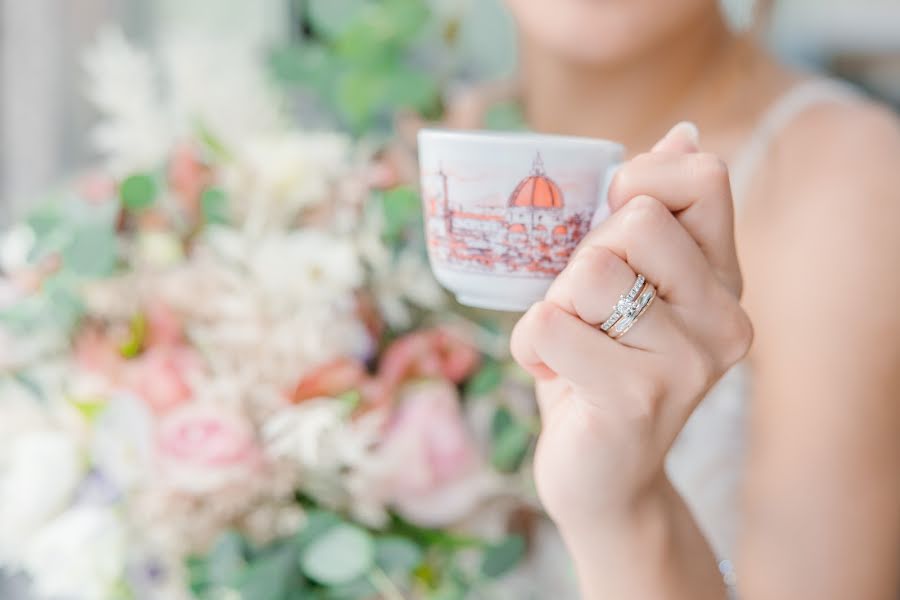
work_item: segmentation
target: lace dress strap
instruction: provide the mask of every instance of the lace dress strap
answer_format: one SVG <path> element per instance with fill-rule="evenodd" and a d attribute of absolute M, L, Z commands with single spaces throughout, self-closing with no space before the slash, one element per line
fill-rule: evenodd
<path fill-rule="evenodd" d="M 858 101 L 864 96 L 859 90 L 848 83 L 833 79 L 818 77 L 804 80 L 792 86 L 766 109 L 749 138 L 733 157 L 730 167 L 733 194 L 737 202 L 744 197 L 756 171 L 774 139 L 797 117 L 813 106 L 831 103 L 845 103 Z"/>

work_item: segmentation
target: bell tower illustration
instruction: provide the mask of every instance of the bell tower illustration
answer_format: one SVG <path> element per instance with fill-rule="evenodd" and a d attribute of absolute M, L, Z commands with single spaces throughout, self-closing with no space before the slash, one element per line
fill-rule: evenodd
<path fill-rule="evenodd" d="M 439 176 L 441 180 L 442 198 L 442 212 L 445 223 L 445 231 L 448 236 L 452 233 L 452 218 L 449 201 L 448 182 L 448 178 L 446 173 L 443 168 L 443 164 L 441 164 L 439 168 Z"/>

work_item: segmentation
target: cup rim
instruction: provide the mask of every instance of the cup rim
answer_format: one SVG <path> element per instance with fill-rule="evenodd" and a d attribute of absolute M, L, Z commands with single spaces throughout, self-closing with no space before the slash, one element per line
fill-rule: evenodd
<path fill-rule="evenodd" d="M 578 145 L 605 148 L 622 154 L 626 150 L 623 144 L 607 139 L 539 133 L 524 131 L 512 131 L 508 132 L 498 131 L 437 128 L 422 128 L 417 135 L 420 142 L 425 138 L 440 138 L 463 141 L 468 140 L 472 141 L 476 140 L 497 143 L 520 143 L 524 140 L 530 138 L 537 142 L 564 145 Z"/>

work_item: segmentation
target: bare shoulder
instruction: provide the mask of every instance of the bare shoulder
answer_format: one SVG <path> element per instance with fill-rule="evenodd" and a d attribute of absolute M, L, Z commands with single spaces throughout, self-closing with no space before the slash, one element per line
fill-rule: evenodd
<path fill-rule="evenodd" d="M 758 322 L 765 322 L 766 312 L 778 310 L 777 299 L 764 291 L 772 289 L 817 289 L 825 293 L 834 315 L 851 309 L 855 290 L 881 288 L 885 315 L 900 301 L 900 276 L 896 276 L 895 261 L 900 252 L 900 119 L 887 107 L 861 98 L 857 101 L 826 103 L 812 107 L 796 117 L 771 145 L 752 191 L 739 232 L 744 241 L 740 252 L 748 291 L 744 297 Z M 804 318 L 824 317 L 826 306 L 806 314 Z M 762 325 L 758 338 L 765 337 Z"/>
<path fill-rule="evenodd" d="M 876 102 L 860 98 L 856 101 L 823 103 L 808 109 L 796 117 L 781 133 L 774 142 L 768 161 L 769 179 L 772 190 L 778 195 L 787 195 L 795 202 L 813 201 L 821 202 L 833 197 L 837 202 L 849 192 L 856 194 L 867 192 L 886 202 L 885 192 L 898 190 L 900 182 L 900 119 L 890 108 Z"/>

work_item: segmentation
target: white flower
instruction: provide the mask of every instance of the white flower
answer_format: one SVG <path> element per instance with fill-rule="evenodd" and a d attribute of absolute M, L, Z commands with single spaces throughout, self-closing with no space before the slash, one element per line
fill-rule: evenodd
<path fill-rule="evenodd" d="M 5 233 L 0 233 L 0 273 L 13 273 L 27 267 L 30 261 L 30 255 L 36 244 L 36 237 L 34 231 L 26 225 L 17 225 Z"/>
<path fill-rule="evenodd" d="M 445 301 L 445 295 L 434 278 L 426 262 L 414 248 L 405 248 L 395 255 L 387 247 L 381 240 L 380 232 L 383 225 L 380 219 L 370 213 L 357 240 L 358 251 L 371 273 L 370 277 L 371 287 L 380 310 L 386 321 L 393 327 L 401 329 L 409 326 L 411 318 L 409 305 L 432 310 L 440 308 Z"/>
<path fill-rule="evenodd" d="M 231 196 L 239 201 L 232 207 L 240 219 L 249 223 L 251 229 L 260 230 L 276 225 L 283 227 L 290 224 L 302 210 L 327 202 L 332 198 L 334 189 L 346 175 L 350 161 L 350 140 L 344 136 L 331 133 L 291 131 L 246 140 L 238 148 L 233 162 L 227 166 L 224 175 L 224 183 Z"/>
<path fill-rule="evenodd" d="M 251 258 L 251 268 L 259 283 L 266 292 L 273 296 L 291 291 L 287 299 L 294 301 L 319 302 L 323 300 L 334 302 L 345 300 L 363 281 L 363 273 L 359 258 L 351 241 L 316 230 L 302 230 L 279 236 L 267 236 L 260 240 Z"/>
<path fill-rule="evenodd" d="M 180 240 L 174 233 L 167 231 L 143 231 L 138 234 L 135 247 L 136 253 L 135 259 L 138 264 L 151 268 L 163 268 L 176 264 L 182 260 L 184 254 Z"/>
<path fill-rule="evenodd" d="M 127 490 L 142 482 L 150 474 L 153 458 L 153 418 L 145 403 L 130 395 L 120 395 L 112 398 L 95 421 L 91 443 L 91 450 L 93 461 L 103 474 L 111 478 L 118 488 Z"/>
<path fill-rule="evenodd" d="M 283 102 L 270 85 L 259 52 L 243 43 L 195 35 L 170 36 L 162 40 L 159 58 L 130 45 L 118 29 L 108 29 L 101 33 L 97 41 L 85 54 L 84 61 L 88 82 L 86 95 L 102 115 L 91 136 L 95 146 L 105 157 L 109 171 L 116 176 L 156 168 L 164 162 L 175 141 L 200 134 L 215 141 L 229 151 L 240 148 L 245 140 L 275 131 L 283 121 Z"/>
<path fill-rule="evenodd" d="M 264 422 L 263 434 L 266 451 L 273 459 L 290 460 L 299 466 L 303 490 L 328 506 L 349 510 L 360 521 L 375 526 L 383 524 L 387 516 L 383 500 L 372 494 L 370 482 L 385 468 L 378 464 L 373 449 L 380 438 L 385 416 L 379 413 L 370 413 L 360 418 L 350 419 L 348 407 L 343 401 L 327 398 L 307 400 L 299 405 L 283 409 Z"/>
<path fill-rule="evenodd" d="M 123 576 L 127 547 L 124 527 L 118 515 L 110 508 L 88 505 L 81 505 L 68 510 L 42 528 L 25 548 L 24 559 L 25 569 L 33 579 L 38 597 L 62 597 L 83 600 L 107 600 L 114 596 L 115 589 Z"/>
<path fill-rule="evenodd" d="M 249 139 L 283 129 L 283 99 L 276 91 L 266 71 L 264 50 L 232 37 L 217 37 L 194 30 L 171 34 L 163 38 L 161 46 L 161 65 L 169 92 L 168 97 L 176 130 L 180 132 L 193 132 L 199 127 L 230 151 L 239 151 Z"/>
<path fill-rule="evenodd" d="M 1 448 L 0 463 L 0 557 L 10 558 L 35 531 L 67 506 L 84 474 L 84 464 L 78 445 L 73 438 L 62 431 L 47 429 L 38 429 L 11 435 L 5 448 Z"/>
<path fill-rule="evenodd" d="M 172 143 L 174 136 L 171 120 L 166 112 L 156 79 L 156 74 L 150 57 L 129 44 L 118 29 L 108 29 L 101 32 L 96 43 L 84 54 L 84 65 L 87 77 L 86 96 L 103 116 L 90 135 L 95 147 L 106 159 L 108 170 L 119 176 L 135 171 L 152 169 L 162 163 Z"/>

